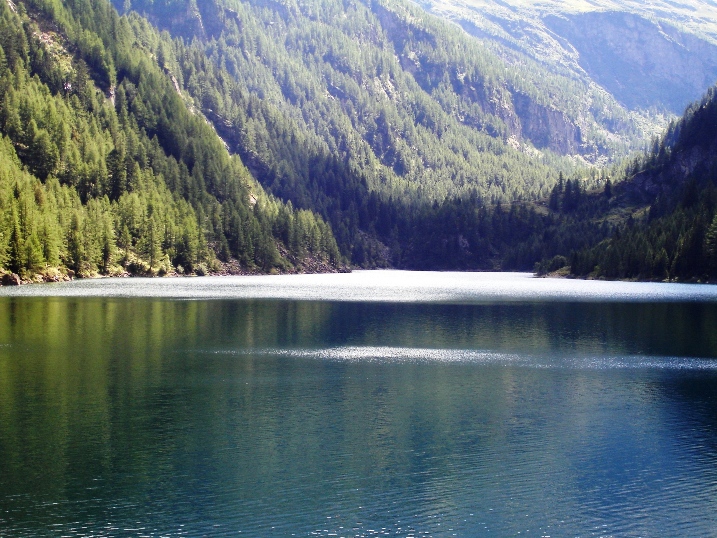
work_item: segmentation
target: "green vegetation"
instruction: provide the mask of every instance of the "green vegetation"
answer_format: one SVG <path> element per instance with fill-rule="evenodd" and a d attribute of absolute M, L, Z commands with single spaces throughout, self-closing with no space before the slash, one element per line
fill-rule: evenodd
<path fill-rule="evenodd" d="M 268 191 L 298 207 L 318 212 L 332 226 L 341 252 L 359 266 L 490 268 L 499 262 L 504 232 L 492 239 L 492 206 L 540 199 L 548 195 L 560 172 L 573 174 L 582 159 L 602 159 L 608 154 L 623 153 L 642 136 L 642 130 L 608 95 L 566 77 L 549 75 L 535 63 L 510 65 L 453 26 L 434 19 L 407 3 L 313 1 L 298 5 L 275 2 L 208 2 L 134 0 L 131 4 L 116 2 L 118 9 L 133 8 L 182 39 L 171 39 L 165 34 L 147 46 L 226 141 Z"/>
<path fill-rule="evenodd" d="M 248 271 L 294 271 L 311 264 L 327 269 L 341 265 L 341 258 L 329 226 L 312 212 L 292 208 L 265 194 L 237 157 L 230 156 L 211 127 L 184 102 L 144 44 L 159 40 L 158 32 L 138 19 L 121 18 L 104 0 L 61 2 L 53 0 L 32 0 L 15 4 L 0 2 L 0 272 L 10 271 L 27 278 L 37 275 L 56 280 L 71 271 L 79 275 L 132 273 L 155 274 L 173 271 L 203 274 L 233 260 L 233 267 Z"/>
<path fill-rule="evenodd" d="M 121 3 L 122 16 L 105 0 L 27 0 L 0 4 L 0 274 L 15 273 L 24 278 L 61 279 L 68 275 L 196 273 L 215 271 L 265 272 L 339 269 L 346 261 L 361 267 L 389 266 L 422 269 L 532 269 L 569 272 L 606 278 L 713 279 L 717 268 L 716 198 L 712 168 L 714 92 L 693 108 L 641 157 L 603 171 L 583 167 L 585 160 L 626 153 L 644 133 L 638 122 L 603 93 L 569 76 L 546 72 L 536 62 L 510 63 L 454 27 L 403 3 L 313 0 L 307 3 L 243 1 L 136 0 Z M 152 20 L 174 34 L 154 28 Z"/>
<path fill-rule="evenodd" d="M 616 209 L 627 204 L 638 217 L 631 217 L 608 238 L 592 247 L 579 250 L 571 254 L 571 273 L 580 276 L 591 275 L 608 278 L 646 279 L 717 280 L 717 158 L 717 88 L 712 88 L 702 100 L 690 107 L 682 118 L 671 125 L 663 139 L 654 142 L 652 149 L 644 158 L 633 163 L 631 176 L 616 190 L 618 194 L 611 206 Z"/>

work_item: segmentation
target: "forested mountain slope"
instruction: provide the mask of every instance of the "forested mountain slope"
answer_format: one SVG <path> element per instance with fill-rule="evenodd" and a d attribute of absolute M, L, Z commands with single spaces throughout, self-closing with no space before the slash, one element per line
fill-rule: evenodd
<path fill-rule="evenodd" d="M 579 179 L 560 182 L 553 190 L 539 218 L 533 221 L 531 232 L 508 248 L 507 262 L 543 257 L 536 267 L 539 273 L 559 272 L 564 275 L 612 279 L 713 281 L 717 279 L 717 87 L 712 87 L 702 100 L 689 107 L 683 117 L 671 123 L 665 134 L 654 142 L 650 150 L 629 162 L 623 171 L 614 176 L 615 182 L 603 176 L 603 188 L 587 192 L 581 189 Z"/>
<path fill-rule="evenodd" d="M 626 181 L 610 184 L 606 172 L 582 167 L 588 162 L 603 163 L 639 145 L 656 125 L 655 117 L 629 111 L 595 83 L 564 66 L 543 67 L 542 60 L 476 41 L 455 26 L 402 1 L 154 0 L 115 0 L 121 17 L 106 0 L 4 0 L 0 4 L 0 168 L 0 269 L 28 275 L 42 271 L 60 277 L 63 267 L 80 274 L 133 272 L 206 271 L 225 262 L 246 271 L 287 271 L 337 268 L 344 259 L 363 267 L 389 266 L 424 269 L 527 269 L 543 258 L 543 269 L 571 262 L 574 273 L 614 277 L 634 275 L 600 259 L 607 249 L 653 221 L 683 211 L 685 230 L 696 222 L 677 201 L 694 191 L 704 222 L 713 219 L 713 207 L 704 203 L 700 166 L 690 170 L 692 180 L 667 188 L 674 174 L 662 167 L 664 180 L 648 175 L 683 153 L 698 108 L 654 145 L 651 156 L 629 163 Z M 697 225 L 693 243 L 683 235 L 645 256 L 657 269 L 636 276 L 654 278 L 664 265 L 666 277 L 689 277 L 682 264 L 687 243 L 707 248 L 708 227 Z M 629 253 L 641 252 L 643 243 L 630 243 Z M 708 162 L 709 148 L 698 158 L 694 162 Z"/>
<path fill-rule="evenodd" d="M 433 18 L 411 4 L 398 1 L 324 1 L 294 2 L 213 0 L 172 0 L 116 2 L 118 10 L 136 10 L 184 41 L 165 39 L 152 45 L 155 56 L 257 178 L 269 191 L 299 207 L 315 210 L 331 223 L 341 251 L 360 266 L 391 265 L 410 267 L 493 267 L 498 248 L 489 236 L 471 236 L 465 222 L 448 220 L 456 203 L 465 203 L 477 211 L 491 212 L 494 204 L 545 198 L 556 183 L 559 172 L 570 173 L 583 162 L 603 162 L 640 144 L 655 124 L 625 110 L 603 90 L 547 71 L 529 58 L 520 65 L 508 63 L 451 24 Z"/>
<path fill-rule="evenodd" d="M 612 278 L 703 280 L 717 280 L 717 88 L 712 88 L 702 100 L 691 106 L 680 120 L 672 124 L 665 135 L 642 160 L 635 160 L 629 177 L 615 189 L 615 195 L 610 203 L 607 218 L 612 218 L 629 208 L 629 219 L 608 238 L 591 248 L 581 249 L 571 255 L 571 273 L 582 276 L 590 274 Z"/>
<path fill-rule="evenodd" d="M 265 0 L 208 0 L 197 3 L 191 0 L 114 0 L 118 10 L 132 9 L 147 16 L 154 23 L 187 40 L 196 38 L 205 43 L 205 48 L 244 88 L 282 101 L 286 112 L 310 99 L 339 101 L 330 109 L 303 112 L 317 123 L 316 112 L 324 113 L 326 120 L 349 116 L 354 133 L 366 139 L 372 126 L 358 111 L 374 119 L 381 111 L 422 127 L 439 139 L 452 121 L 471 129 L 456 132 L 465 135 L 477 130 L 514 149 L 524 144 L 560 155 L 579 155 L 591 161 L 633 148 L 654 125 L 622 108 L 607 92 L 545 68 L 528 57 L 509 62 L 458 29 L 401 0 L 333 2 L 318 0 L 296 3 Z M 385 154 L 369 140 L 370 149 L 380 160 Z M 427 157 L 405 150 L 396 152 L 405 157 Z M 320 128 L 308 125 L 324 138 Z M 406 137 L 412 133 L 398 132 L 392 134 Z"/>
<path fill-rule="evenodd" d="M 200 273 L 220 267 L 217 258 L 245 271 L 300 270 L 307 264 L 321 264 L 325 270 L 342 262 L 330 227 L 309 211 L 298 211 L 266 195 L 237 157 L 231 157 L 210 125 L 182 98 L 169 75 L 160 67 L 147 44 L 161 41 L 158 32 L 138 18 L 121 18 L 105 0 L 32 0 L 16 2 L 0 1 L 0 273 L 7 271 L 29 278 L 38 273 L 57 280 L 70 271 L 80 275 L 132 273 L 153 274 L 174 271 Z"/>

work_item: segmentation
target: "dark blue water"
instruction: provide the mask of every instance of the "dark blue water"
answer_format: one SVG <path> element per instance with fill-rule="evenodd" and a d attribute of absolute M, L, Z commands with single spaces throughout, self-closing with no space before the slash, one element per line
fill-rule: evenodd
<path fill-rule="evenodd" d="M 0 536 L 717 536 L 717 303 L 702 295 L 656 295 L 623 297 L 619 282 L 615 294 L 584 300 L 555 296 L 549 301 L 499 297 L 451 300 L 444 287 L 439 301 L 370 301 L 353 295 L 353 301 L 309 301 L 249 298 L 174 300 L 156 297 L 0 297 Z"/>

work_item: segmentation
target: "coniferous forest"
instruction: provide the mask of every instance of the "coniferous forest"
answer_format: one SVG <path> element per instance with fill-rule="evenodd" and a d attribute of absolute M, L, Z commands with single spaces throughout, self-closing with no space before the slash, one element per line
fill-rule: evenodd
<path fill-rule="evenodd" d="M 512 64 L 463 32 L 405 2 L 327 2 L 138 0 L 110 3 L 106 0 L 3 0 L 0 11 L 0 273 L 28 280 L 57 280 L 74 276 L 330 271 L 350 266 L 454 270 L 526 270 L 603 278 L 707 280 L 717 278 L 717 230 L 714 158 L 717 142 L 714 90 L 677 120 L 641 154 L 634 153 L 658 128 L 660 115 L 629 111 L 605 92 L 525 57 Z"/>
<path fill-rule="evenodd" d="M 0 168 L 0 267 L 24 277 L 36 274 L 52 280 L 66 275 L 123 274 L 203 273 L 220 270 L 224 261 L 246 271 L 292 271 L 313 265 L 328 270 L 342 266 L 342 259 L 329 226 L 313 212 L 295 209 L 266 194 L 236 156 L 231 156 L 207 122 L 184 101 L 143 43 L 159 39 L 157 32 L 139 19 L 122 18 L 105 2 L 42 1 L 0 5 Z"/>
<path fill-rule="evenodd" d="M 570 271 L 575 276 L 592 276 L 616 279 L 662 280 L 671 279 L 701 281 L 717 279 L 717 156 L 717 91 L 712 87 L 702 100 L 689 107 L 682 118 L 671 124 L 663 138 L 655 141 L 651 150 L 632 163 L 629 176 L 614 189 L 616 196 L 605 196 L 602 203 L 608 205 L 599 217 L 605 221 L 627 208 L 627 218 L 604 240 L 569 253 Z M 595 204 L 593 199 L 586 204 Z"/>

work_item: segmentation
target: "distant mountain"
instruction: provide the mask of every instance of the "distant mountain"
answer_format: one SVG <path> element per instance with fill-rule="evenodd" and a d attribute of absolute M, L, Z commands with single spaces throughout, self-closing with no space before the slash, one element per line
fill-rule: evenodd
<path fill-rule="evenodd" d="M 709 79 L 713 43 L 631 10 L 595 10 L 487 3 L 479 11 L 447 2 L 423 6 L 456 20 L 471 33 L 404 0 L 113 0 L 121 16 L 104 0 L 25 0 L 0 5 L 0 131 L 3 135 L 0 201 L 5 218 L 0 224 L 0 267 L 29 274 L 56 263 L 79 273 L 149 272 L 219 268 L 221 261 L 249 271 L 289 271 L 338 268 L 344 258 L 361 267 L 390 266 L 423 269 L 526 269 L 542 258 L 549 265 L 572 261 L 575 272 L 599 272 L 595 247 L 617 237 L 683 196 L 682 187 L 656 193 L 616 179 L 647 172 L 649 158 L 618 164 L 660 130 L 684 93 Z M 665 159 L 680 138 L 673 129 L 663 143 L 653 136 L 655 159 Z M 665 57 L 677 65 L 667 70 Z M 616 169 L 596 168 L 613 162 Z"/>
<path fill-rule="evenodd" d="M 689 103 L 699 98 L 705 90 L 717 81 L 717 6 L 712 2 L 689 0 L 683 2 L 657 1 L 648 3 L 632 0 L 618 2 L 609 0 L 540 1 L 530 0 L 424 0 L 417 2 L 427 11 L 455 22 L 480 40 L 493 46 L 497 54 L 509 61 L 518 54 L 533 58 L 548 68 L 604 88 L 630 111 L 653 109 L 680 115 Z"/>
<path fill-rule="evenodd" d="M 344 2 L 333 5 L 317 0 L 301 3 L 266 0 L 155 0 L 113 0 L 118 10 L 132 9 L 145 16 L 156 25 L 188 40 L 196 38 L 208 44 L 209 53 L 229 55 L 234 46 L 262 39 L 265 44 L 254 58 L 245 57 L 241 59 L 249 68 L 254 60 L 273 68 L 270 79 L 245 81 L 241 72 L 230 69 L 239 82 L 258 92 L 270 90 L 258 84 L 278 86 L 286 105 L 296 106 L 279 76 L 291 66 L 295 82 L 301 84 L 303 78 L 311 80 L 312 85 L 340 101 L 341 109 L 331 110 L 328 114 L 351 115 L 344 102 L 357 99 L 328 78 L 329 70 L 350 80 L 368 93 L 392 100 L 396 91 L 409 94 L 422 93 L 441 108 L 442 115 L 525 152 L 531 147 L 561 155 L 580 156 L 590 162 L 623 155 L 659 127 L 659 119 L 632 114 L 594 84 L 549 69 L 528 57 L 503 58 L 492 47 L 476 42 L 452 26 L 426 16 L 402 0 Z M 384 78 L 391 88 L 367 88 L 366 77 Z M 412 109 L 398 112 L 415 123 L 421 121 L 418 111 Z M 233 59 L 229 66 L 239 67 L 240 59 Z M 432 132 L 436 127 L 424 125 Z M 361 123 L 361 117 L 351 121 Z"/>
<path fill-rule="evenodd" d="M 603 164 L 642 144 L 663 120 L 658 113 L 679 113 L 717 79 L 717 9 L 709 3 L 623 2 L 542 2 L 539 8 L 529 1 L 422 2 L 422 7 L 460 23 L 467 33 L 402 1 L 203 0 L 130 0 L 117 8 L 135 10 L 186 41 L 156 46 L 155 55 L 262 184 L 283 199 L 320 212 L 331 223 L 343 252 L 366 267 L 384 264 L 420 268 L 527 268 L 537 259 L 562 253 L 576 274 L 650 278 L 703 278 L 708 275 L 714 210 L 711 191 L 713 93 L 695 106 L 640 158 L 625 165 L 624 170 L 579 172 L 570 159 Z M 645 239 L 658 228 L 663 239 Z"/>

